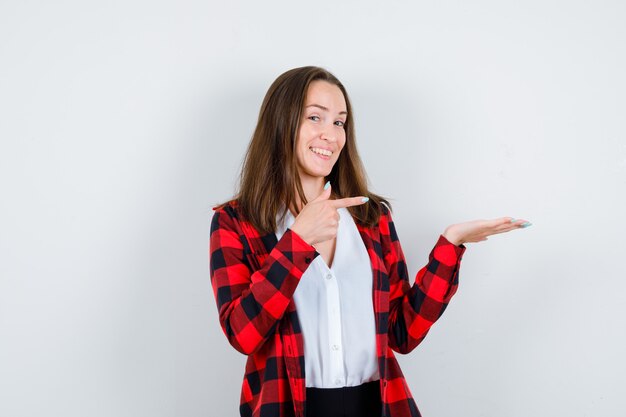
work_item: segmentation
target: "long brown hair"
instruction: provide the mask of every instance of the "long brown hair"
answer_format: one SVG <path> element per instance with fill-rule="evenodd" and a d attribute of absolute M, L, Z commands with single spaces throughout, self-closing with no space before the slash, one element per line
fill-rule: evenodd
<path fill-rule="evenodd" d="M 346 141 L 337 161 L 326 178 L 331 184 L 334 198 L 366 196 L 370 199 L 367 203 L 347 208 L 354 219 L 364 225 L 371 226 L 377 225 L 382 210 L 381 202 L 391 209 L 391 204 L 383 197 L 370 192 L 367 187 L 367 175 L 357 150 L 355 139 L 354 121 L 349 97 L 343 84 L 330 72 L 320 67 L 308 66 L 292 69 L 280 75 L 272 84 L 266 94 L 260 109 L 258 121 L 244 158 L 239 180 L 239 188 L 233 200 L 237 200 L 240 212 L 245 220 L 251 223 L 260 233 L 276 232 L 276 219 L 279 209 L 293 207 L 300 214 L 296 202 L 296 191 L 303 205 L 307 203 L 298 173 L 295 147 L 307 91 L 311 81 L 322 80 L 335 85 L 342 91 L 347 107 L 347 115 L 344 127 L 346 134 Z M 286 214 L 286 210 L 281 213 L 281 218 Z M 214 207 L 219 208 L 229 202 Z"/>

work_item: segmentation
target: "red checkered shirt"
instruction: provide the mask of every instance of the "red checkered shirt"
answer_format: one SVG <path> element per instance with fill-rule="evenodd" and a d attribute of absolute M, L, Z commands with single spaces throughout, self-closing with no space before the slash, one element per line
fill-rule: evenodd
<path fill-rule="evenodd" d="M 209 267 L 212 285 L 218 307 L 220 324 L 230 344 L 241 353 L 248 355 L 241 392 L 240 413 L 241 417 L 305 417 L 306 394 L 303 338 L 292 296 L 304 272 L 319 252 L 289 228 L 278 242 L 274 233 L 261 234 L 240 216 L 237 201 L 233 200 L 221 208 L 215 207 L 210 232 Z M 454 245 L 441 234 L 430 254 L 428 263 L 418 271 L 414 284 L 410 284 L 405 259 L 389 209 L 384 206 L 377 226 L 369 227 L 355 222 L 370 257 L 373 274 L 373 302 L 376 325 L 376 340 L 382 404 L 381 417 L 417 417 L 421 416 L 393 352 L 408 353 L 423 340 L 433 323 L 440 317 L 457 288 L 460 262 L 466 247 Z"/>

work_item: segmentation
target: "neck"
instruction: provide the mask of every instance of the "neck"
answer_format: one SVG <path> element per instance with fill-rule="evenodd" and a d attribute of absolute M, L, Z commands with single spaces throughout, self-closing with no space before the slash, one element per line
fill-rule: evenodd
<path fill-rule="evenodd" d="M 321 177 L 310 177 L 301 175 L 301 184 L 306 198 L 308 202 L 312 201 L 320 195 L 324 190 L 323 188 L 326 182 L 325 178 Z M 296 194 L 297 207 L 302 211 L 303 205 L 298 195 Z"/>

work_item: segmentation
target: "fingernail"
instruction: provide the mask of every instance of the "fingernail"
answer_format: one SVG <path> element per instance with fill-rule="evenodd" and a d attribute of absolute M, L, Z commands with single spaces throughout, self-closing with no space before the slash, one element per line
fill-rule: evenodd
<path fill-rule="evenodd" d="M 526 222 L 520 225 L 522 226 L 520 227 L 524 228 L 528 227 L 532 225 L 532 223 L 528 222 Z"/>
<path fill-rule="evenodd" d="M 324 187 L 324 190 L 328 189 L 328 188 L 330 185 L 330 181 L 327 181 L 327 182 Z"/>
<path fill-rule="evenodd" d="M 366 202 L 370 199 L 367 197 L 363 197 L 361 201 L 364 202 Z"/>
<path fill-rule="evenodd" d="M 513 218 L 509 221 L 512 223 L 516 221 L 517 220 Z"/>

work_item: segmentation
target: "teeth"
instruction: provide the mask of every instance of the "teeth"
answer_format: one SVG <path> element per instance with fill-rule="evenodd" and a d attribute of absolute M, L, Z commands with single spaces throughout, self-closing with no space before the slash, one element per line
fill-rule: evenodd
<path fill-rule="evenodd" d="M 332 154 L 332 152 L 327 150 L 311 147 L 313 148 L 309 148 L 315 153 L 316 153 L 327 156 L 331 156 Z"/>

